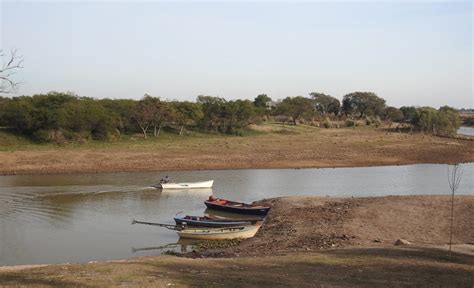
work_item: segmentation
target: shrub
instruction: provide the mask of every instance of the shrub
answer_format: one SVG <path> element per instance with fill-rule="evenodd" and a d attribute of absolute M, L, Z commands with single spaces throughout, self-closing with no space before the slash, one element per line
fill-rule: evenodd
<path fill-rule="evenodd" d="M 329 119 L 327 118 L 326 118 L 323 123 L 324 128 L 329 129 L 327 128 L 332 128 L 332 125 Z"/>
<path fill-rule="evenodd" d="M 354 127 L 356 126 L 356 122 L 355 121 L 351 119 L 347 119 L 345 122 L 346 127 Z"/>

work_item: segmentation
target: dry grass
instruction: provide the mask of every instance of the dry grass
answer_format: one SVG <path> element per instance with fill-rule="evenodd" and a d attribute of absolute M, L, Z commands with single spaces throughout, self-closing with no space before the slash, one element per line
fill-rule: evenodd
<path fill-rule="evenodd" d="M 84 145 L 70 145 L 62 147 L 51 145 L 21 145 L 17 148 L 10 146 L 0 152 L 0 174 L 63 173 L 84 172 L 184 170 L 258 168 L 338 167 L 424 163 L 474 162 L 474 141 L 436 137 L 419 134 L 410 134 L 388 133 L 384 130 L 367 127 L 359 127 L 355 129 L 322 129 L 309 126 L 283 126 L 272 124 L 260 128 L 268 131 L 245 137 L 210 135 L 201 134 L 187 137 L 171 136 L 155 139 L 131 139 L 108 143 L 92 143 Z"/>
<path fill-rule="evenodd" d="M 380 287 L 393 286 L 440 287 L 446 286 L 473 287 L 474 260 L 471 256 L 455 253 L 451 259 L 447 257 L 446 251 L 419 247 L 403 248 L 381 247 L 379 248 L 340 249 L 321 252 L 300 252 L 279 256 L 251 257 L 216 259 L 192 259 L 169 256 L 147 257 L 118 262 L 102 262 L 90 264 L 55 265 L 18 271 L 0 272 L 0 286 L 5 287 L 128 287 L 333 287 Z"/>

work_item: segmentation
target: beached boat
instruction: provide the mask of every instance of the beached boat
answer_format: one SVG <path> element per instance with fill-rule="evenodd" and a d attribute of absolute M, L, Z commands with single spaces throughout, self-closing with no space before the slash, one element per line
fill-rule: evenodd
<path fill-rule="evenodd" d="M 245 214 L 260 215 L 264 216 L 267 214 L 271 207 L 270 205 L 257 205 L 238 202 L 222 199 L 217 198 L 210 196 L 208 200 L 205 201 L 205 204 L 208 208 L 213 209 L 220 210 L 233 213 Z"/>
<path fill-rule="evenodd" d="M 211 240 L 238 239 L 236 238 L 250 238 L 254 236 L 257 232 L 261 225 L 249 225 L 247 226 L 228 227 L 222 228 L 210 228 L 188 227 L 182 230 L 178 230 L 177 232 L 180 238 L 188 239 Z"/>
<path fill-rule="evenodd" d="M 213 228 L 209 227 L 189 227 L 185 224 L 177 225 L 149 222 L 146 222 L 134 220 L 133 219 L 132 224 L 140 224 L 156 226 L 163 227 L 172 230 L 176 231 L 180 238 L 188 239 L 209 240 L 219 240 L 230 239 L 245 238 L 249 238 L 253 237 L 261 226 L 261 224 L 230 227 Z"/>
<path fill-rule="evenodd" d="M 188 226 L 199 227 L 233 227 L 238 226 L 253 225 L 258 222 L 264 220 L 262 218 L 244 219 L 240 219 L 220 218 L 205 216 L 185 216 L 179 216 L 173 217 L 177 225 L 183 225 L 184 223 Z"/>
<path fill-rule="evenodd" d="M 207 188 L 211 188 L 213 185 L 214 180 L 208 180 L 210 181 L 194 182 L 190 182 L 184 183 L 186 182 L 180 183 L 159 183 L 154 186 L 155 187 L 161 189 L 186 189 Z"/>

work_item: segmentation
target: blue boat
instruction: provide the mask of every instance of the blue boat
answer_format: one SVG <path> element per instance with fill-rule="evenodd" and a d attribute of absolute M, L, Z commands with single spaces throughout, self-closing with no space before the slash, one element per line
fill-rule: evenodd
<path fill-rule="evenodd" d="M 218 218 L 206 216 L 192 216 L 186 215 L 188 216 L 179 216 L 173 217 L 177 225 L 181 225 L 185 223 L 187 226 L 202 227 L 212 227 L 216 228 L 221 227 L 233 227 L 240 226 L 253 225 L 260 221 L 264 220 L 262 218 L 246 219 L 238 219 L 222 218 Z"/>
<path fill-rule="evenodd" d="M 242 214 L 259 215 L 264 216 L 268 213 L 271 208 L 271 205 L 257 205 L 238 202 L 222 199 L 217 198 L 212 196 L 210 196 L 208 200 L 205 201 L 205 204 L 208 208 L 218 210 L 234 213 Z"/>

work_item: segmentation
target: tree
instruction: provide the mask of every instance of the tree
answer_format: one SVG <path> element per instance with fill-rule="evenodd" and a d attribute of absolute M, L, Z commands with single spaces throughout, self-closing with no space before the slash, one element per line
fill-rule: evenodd
<path fill-rule="evenodd" d="M 200 122 L 199 121 L 199 125 L 204 129 L 216 132 L 218 131 L 221 125 L 222 120 L 222 112 L 227 101 L 223 98 L 211 96 L 198 95 L 197 99 L 197 103 L 202 104 L 202 108 L 204 116 Z"/>
<path fill-rule="evenodd" d="M 112 122 L 114 127 L 119 134 L 123 134 L 130 133 L 137 131 L 137 126 L 133 117 L 133 113 L 136 107 L 137 101 L 129 99 L 102 99 L 97 101 L 106 109 L 108 114 L 111 115 Z"/>
<path fill-rule="evenodd" d="M 453 107 L 444 106 L 437 110 L 431 107 L 422 107 L 416 109 L 416 115 L 412 121 L 413 125 L 417 130 L 437 135 L 446 136 L 455 136 L 461 124 L 461 120 L 458 112 Z"/>
<path fill-rule="evenodd" d="M 283 100 L 277 107 L 276 113 L 280 115 L 291 117 L 295 126 L 298 119 L 306 117 L 312 116 L 314 111 L 313 108 L 313 103 L 311 99 L 300 96 L 295 97 L 288 97 Z"/>
<path fill-rule="evenodd" d="M 255 114 L 255 106 L 251 101 L 247 100 L 237 100 L 233 101 L 229 101 L 223 105 L 223 110 L 221 116 L 223 120 L 221 130 L 225 133 L 232 133 L 237 129 L 242 128 L 246 126 L 251 123 L 252 119 Z"/>
<path fill-rule="evenodd" d="M 83 97 L 68 102 L 61 108 L 63 111 L 63 117 L 61 118 L 60 129 L 73 132 L 84 135 L 90 136 L 96 140 L 102 140 L 107 139 L 110 133 L 114 128 L 113 114 L 108 111 L 100 102 L 91 98 Z"/>
<path fill-rule="evenodd" d="M 457 110 L 451 107 L 447 106 L 443 106 L 438 109 L 438 112 L 434 120 L 433 120 L 436 134 L 444 136 L 456 136 L 457 132 L 461 125 L 461 119 L 459 114 Z"/>
<path fill-rule="evenodd" d="M 265 94 L 260 94 L 255 98 L 253 104 L 254 102 L 255 107 L 260 108 L 267 108 L 267 103 L 273 100 L 270 97 Z"/>
<path fill-rule="evenodd" d="M 173 105 L 176 112 L 176 121 L 180 128 L 179 135 L 183 135 L 184 129 L 187 126 L 195 125 L 204 117 L 204 113 L 203 113 L 201 104 L 197 103 L 190 102 L 186 101 L 182 102 L 175 101 Z"/>
<path fill-rule="evenodd" d="M 384 119 L 390 120 L 394 122 L 400 122 L 404 120 L 404 116 L 402 111 L 399 109 L 395 107 L 391 107 L 391 106 L 385 109 L 384 115 Z"/>
<path fill-rule="evenodd" d="M 30 137 L 33 130 L 34 121 L 33 117 L 35 109 L 32 104 L 31 97 L 22 96 L 13 98 L 5 103 L 4 107 L 3 118 L 4 125 L 8 126 L 8 127 L 13 129 L 19 133 L 20 133 Z"/>
<path fill-rule="evenodd" d="M 45 94 L 35 95 L 30 98 L 30 100 L 34 108 L 32 115 L 33 121 L 32 130 L 37 136 L 37 140 L 44 141 L 48 141 L 48 137 L 45 135 L 51 132 L 57 131 L 61 129 L 64 122 L 65 114 L 64 106 L 69 102 L 77 100 L 77 97 L 69 93 L 53 92 L 55 91 Z"/>
<path fill-rule="evenodd" d="M 403 114 L 404 121 L 407 123 L 414 124 L 417 118 L 417 109 L 413 106 L 402 106 L 400 109 L 400 110 Z"/>
<path fill-rule="evenodd" d="M 201 103 L 204 116 L 200 122 L 200 126 L 205 129 L 216 132 L 220 131 L 222 133 L 233 133 L 237 128 L 242 128 L 251 123 L 252 118 L 255 114 L 255 106 L 250 100 L 243 100 L 227 101 L 223 98 L 217 97 L 199 95 L 197 101 L 200 105 Z"/>
<path fill-rule="evenodd" d="M 5 97 L 1 97 L 0 95 L 0 127 L 3 127 L 5 124 L 5 118 L 6 108 L 10 99 Z"/>
<path fill-rule="evenodd" d="M 3 63 L 0 69 L 0 93 L 5 93 L 3 94 L 11 93 L 15 92 L 17 87 L 19 83 L 14 80 L 14 76 L 18 70 L 23 68 L 22 63 L 23 65 L 23 57 L 18 55 L 17 50 L 12 50 L 9 57 Z M 0 50 L 0 58 L 4 58 L 6 56 L 3 52 L 3 50 Z"/>
<path fill-rule="evenodd" d="M 147 139 L 147 132 L 150 126 L 154 121 L 156 111 L 156 107 L 154 104 L 154 100 L 149 98 L 146 94 L 145 97 L 138 102 L 134 110 L 133 114 L 133 118 L 141 130 L 143 134 L 145 139 Z"/>
<path fill-rule="evenodd" d="M 319 112 L 320 114 L 325 116 L 326 115 L 330 113 L 333 113 L 337 116 L 339 112 L 341 106 L 340 101 L 336 98 L 326 94 L 322 93 L 314 92 L 309 93 L 309 94 L 312 98 L 314 102 L 315 110 Z"/>
<path fill-rule="evenodd" d="M 437 110 L 431 107 L 419 107 L 421 108 L 417 108 L 417 113 L 414 122 L 415 127 L 419 130 L 430 133 L 435 133 L 434 122 L 434 120 L 437 115 Z"/>
<path fill-rule="evenodd" d="M 458 188 L 462 178 L 462 170 L 459 165 L 460 164 L 455 164 L 452 169 L 448 168 L 448 182 L 451 192 L 451 207 L 450 228 L 449 250 L 449 256 L 451 257 L 452 236 L 453 232 L 454 212 L 454 199 L 455 193 Z"/>
<path fill-rule="evenodd" d="M 165 123 L 174 121 L 175 115 L 174 105 L 172 107 L 171 103 L 164 101 L 160 101 L 159 97 L 158 99 L 155 98 L 152 104 L 154 107 L 153 118 L 152 122 L 153 128 L 153 133 L 154 137 L 159 137 L 162 128 Z"/>
<path fill-rule="evenodd" d="M 343 97 L 342 106 L 343 112 L 347 115 L 354 113 L 359 113 L 359 117 L 368 116 L 381 116 L 385 107 L 385 99 L 378 97 L 375 93 L 369 92 L 354 92 L 348 94 Z"/>

